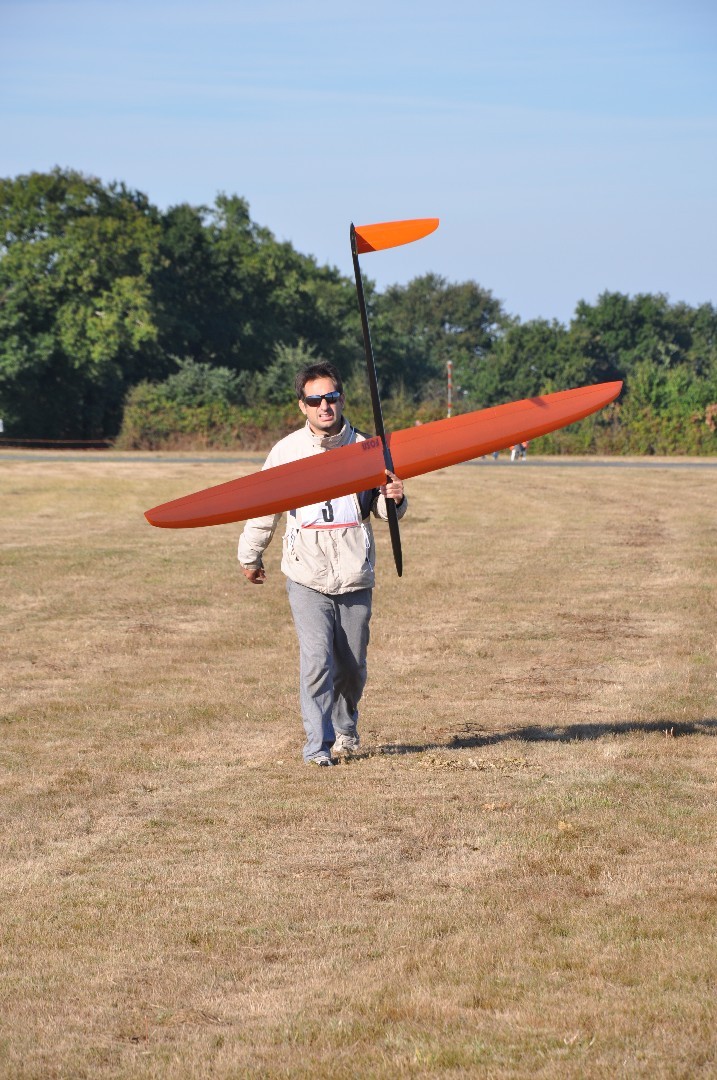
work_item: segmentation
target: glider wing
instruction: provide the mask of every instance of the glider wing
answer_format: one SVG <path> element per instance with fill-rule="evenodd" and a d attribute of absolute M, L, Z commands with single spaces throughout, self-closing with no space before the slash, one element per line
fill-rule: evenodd
<path fill-rule="evenodd" d="M 189 528 L 230 523 L 283 511 L 376 487 L 385 482 L 384 448 L 378 437 L 259 472 L 170 501 L 145 512 L 151 525 L 164 528 Z M 575 422 L 611 403 L 620 393 L 622 382 L 610 382 L 527 399 L 397 431 L 387 437 L 397 475 L 405 479 L 463 462 L 522 441 L 530 440 Z"/>

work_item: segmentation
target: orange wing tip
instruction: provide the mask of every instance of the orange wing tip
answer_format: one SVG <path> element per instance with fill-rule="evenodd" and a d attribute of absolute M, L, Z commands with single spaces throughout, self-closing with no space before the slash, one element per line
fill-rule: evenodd
<path fill-rule="evenodd" d="M 422 218 L 365 225 L 355 227 L 357 253 L 361 254 L 403 245 L 425 237 L 437 229 L 439 222 L 439 218 Z"/>

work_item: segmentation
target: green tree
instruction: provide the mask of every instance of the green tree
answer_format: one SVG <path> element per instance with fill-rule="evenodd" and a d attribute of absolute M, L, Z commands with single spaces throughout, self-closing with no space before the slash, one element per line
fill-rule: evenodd
<path fill-rule="evenodd" d="M 208 225 L 214 259 L 215 319 L 211 337 L 215 354 L 224 363 L 238 370 L 259 371 L 272 362 L 276 345 L 297 346 L 302 341 L 346 370 L 354 365 L 360 355 L 360 333 L 353 284 L 333 268 L 318 267 L 314 259 L 296 252 L 290 243 L 277 241 L 270 231 L 253 223 L 245 200 L 235 196 L 219 195 Z"/>
<path fill-rule="evenodd" d="M 468 396 L 480 369 L 496 343 L 502 330 L 509 322 L 498 300 L 475 282 L 449 283 L 441 276 L 430 273 L 413 279 L 407 286 L 394 285 L 375 298 L 375 346 L 380 365 L 384 391 L 401 386 L 415 398 L 437 393 L 444 397 L 447 361 L 453 361 L 454 383 L 458 395 Z"/>
<path fill-rule="evenodd" d="M 603 292 L 594 307 L 582 301 L 578 305 L 570 328 L 574 351 L 583 357 L 585 378 L 595 382 L 629 378 L 637 365 L 649 358 L 657 367 L 670 368 L 684 361 L 691 342 L 690 327 L 682 314 L 670 305 L 667 297 L 661 294 L 640 294 L 633 297 L 619 293 Z"/>
<path fill-rule="evenodd" d="M 263 404 L 288 406 L 297 403 L 294 381 L 296 374 L 302 367 L 315 362 L 318 358 L 314 349 L 301 339 L 295 346 L 279 343 L 275 346 L 273 359 L 264 370 L 253 375 L 245 393 L 245 402 L 248 406 L 259 402 Z"/>
<path fill-rule="evenodd" d="M 207 225 L 209 210 L 182 204 L 171 208 L 161 218 L 161 232 L 158 256 L 151 275 L 151 285 L 155 304 L 159 347 L 165 356 L 180 356 L 207 364 L 221 362 L 222 355 L 230 351 L 232 342 L 230 327 L 222 322 L 223 307 L 222 284 L 216 269 L 211 235 Z"/>
<path fill-rule="evenodd" d="M 580 382 L 581 374 L 576 373 L 571 350 L 570 337 L 566 328 L 559 322 L 538 319 L 523 323 L 515 322 L 507 328 L 480 365 L 475 367 L 468 386 L 472 403 L 484 407 L 551 392 Z"/>
<path fill-rule="evenodd" d="M 156 389 L 165 400 L 184 406 L 202 406 L 219 402 L 230 404 L 240 404 L 243 400 L 243 395 L 240 376 L 228 368 L 201 363 L 189 358 L 178 361 L 178 370 L 161 383 L 156 384 Z"/>
<path fill-rule="evenodd" d="M 158 370 L 157 332 L 148 277 L 157 255 L 159 232 L 158 216 L 144 196 L 115 183 L 107 187 L 76 172 L 57 169 L 49 174 L 35 173 L 0 182 L 0 404 L 9 432 L 36 437 L 93 437 L 118 430 L 126 387 L 144 376 L 152 377 Z"/>

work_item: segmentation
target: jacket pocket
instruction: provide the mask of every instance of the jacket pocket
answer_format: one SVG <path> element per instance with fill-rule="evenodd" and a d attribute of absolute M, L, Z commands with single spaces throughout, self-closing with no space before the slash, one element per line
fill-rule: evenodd
<path fill-rule="evenodd" d="M 288 530 L 284 538 L 282 570 L 287 576 L 298 583 L 322 592 L 326 592 L 328 571 L 327 559 L 319 541 L 320 534 L 315 530 L 299 530 Z"/>
<path fill-rule="evenodd" d="M 368 529 L 364 526 L 344 530 L 338 543 L 339 565 L 338 576 L 340 580 L 342 590 L 346 591 L 374 587 L 374 570 L 372 564 L 370 534 Z"/>

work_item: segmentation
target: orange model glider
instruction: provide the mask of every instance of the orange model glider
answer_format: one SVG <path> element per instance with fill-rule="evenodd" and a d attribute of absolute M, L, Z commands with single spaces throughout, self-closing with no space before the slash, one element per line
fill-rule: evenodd
<path fill-rule="evenodd" d="M 465 461 L 537 437 L 581 419 L 617 398 L 623 383 L 613 382 L 568 390 L 482 410 L 387 434 L 384 425 L 358 255 L 413 242 L 432 233 L 440 223 L 436 217 L 350 227 L 350 239 L 376 436 L 365 441 L 224 483 L 154 507 L 144 513 L 150 524 L 164 528 L 190 528 L 231 523 L 257 516 L 274 514 L 379 486 L 385 482 L 387 470 L 405 479 Z M 389 530 L 397 573 L 402 575 L 402 551 L 395 505 L 391 499 L 387 500 Z"/>

